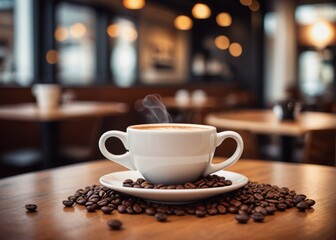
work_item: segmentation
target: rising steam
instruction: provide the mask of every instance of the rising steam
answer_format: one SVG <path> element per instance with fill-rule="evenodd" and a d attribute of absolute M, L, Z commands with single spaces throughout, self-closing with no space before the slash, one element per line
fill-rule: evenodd
<path fill-rule="evenodd" d="M 148 121 L 152 123 L 168 123 L 172 122 L 172 118 L 169 114 L 166 108 L 162 102 L 162 99 L 160 95 L 156 94 L 151 94 L 153 95 L 148 95 L 143 99 L 142 100 L 137 102 L 136 105 L 136 109 L 139 111 L 144 112 Z"/>

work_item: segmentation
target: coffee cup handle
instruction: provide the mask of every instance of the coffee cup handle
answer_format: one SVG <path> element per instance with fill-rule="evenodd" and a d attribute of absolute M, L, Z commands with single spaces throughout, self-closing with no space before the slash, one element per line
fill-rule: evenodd
<path fill-rule="evenodd" d="M 109 131 L 105 133 L 100 137 L 98 145 L 101 152 L 106 158 L 121 165 L 122 165 L 127 168 L 132 170 L 136 170 L 136 169 L 133 163 L 129 152 L 128 151 L 125 153 L 120 155 L 116 155 L 109 152 L 106 148 L 106 147 L 105 143 L 107 139 L 111 137 L 115 137 L 121 140 L 121 141 L 127 150 L 127 135 L 125 132 L 112 130 L 114 131 Z"/>
<path fill-rule="evenodd" d="M 224 132 L 217 133 L 216 143 L 216 147 L 220 145 L 226 138 L 233 138 L 237 143 L 237 147 L 234 153 L 231 157 L 224 161 L 220 163 L 214 164 L 210 162 L 206 170 L 204 171 L 203 176 L 206 176 L 210 174 L 215 172 L 232 165 L 238 161 L 243 151 L 244 146 L 243 141 L 240 135 L 237 133 L 233 131 L 222 131 Z"/>

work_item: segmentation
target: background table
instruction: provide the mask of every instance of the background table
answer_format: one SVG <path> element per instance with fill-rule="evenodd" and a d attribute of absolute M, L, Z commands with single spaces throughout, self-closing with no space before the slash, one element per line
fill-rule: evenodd
<path fill-rule="evenodd" d="M 203 119 L 203 113 L 217 108 L 220 106 L 215 97 L 207 97 L 202 101 L 198 102 L 192 101 L 192 99 L 191 98 L 184 102 L 179 102 L 176 97 L 163 97 L 162 100 L 163 103 L 168 110 L 169 111 L 177 111 L 180 115 L 181 113 L 180 119 L 176 119 L 180 122 L 201 123 L 202 123 Z"/>
<path fill-rule="evenodd" d="M 76 205 L 72 208 L 63 208 L 62 201 L 79 189 L 92 184 L 98 184 L 98 178 L 111 172 L 124 170 L 123 167 L 107 160 L 97 161 L 98 162 L 85 163 L 32 173 L 0 180 L 0 222 L 0 239 L 117 239 L 240 239 L 294 239 L 324 239 L 336 239 L 336 189 L 333 185 L 336 179 L 336 169 L 332 167 L 302 164 L 257 161 L 253 160 L 240 160 L 228 169 L 245 175 L 252 181 L 274 184 L 283 187 L 287 187 L 299 193 L 303 193 L 316 201 L 315 207 L 305 212 L 299 212 L 294 208 L 282 212 L 278 212 L 273 216 L 267 216 L 264 223 L 249 222 L 248 224 L 237 224 L 233 214 L 210 216 L 199 218 L 193 215 L 180 216 L 169 216 L 169 221 L 164 223 L 157 222 L 153 216 L 121 214 L 115 211 L 110 215 L 105 215 L 100 211 L 88 213 L 83 206 Z M 124 224 L 124 228 L 119 231 L 110 231 L 105 222 L 110 219 L 120 219 Z M 28 203 L 34 203 L 38 205 L 38 211 L 32 214 L 26 212 L 24 206 Z"/>
<path fill-rule="evenodd" d="M 334 114 L 317 112 L 302 112 L 295 121 L 278 121 L 271 110 L 241 110 L 230 112 L 212 113 L 206 116 L 205 121 L 208 124 L 225 129 L 246 130 L 256 134 L 263 134 L 278 135 L 282 136 L 281 153 L 282 153 L 281 160 L 286 161 L 292 161 L 293 137 L 299 137 L 312 130 L 331 129 L 336 129 L 336 115 Z"/>
<path fill-rule="evenodd" d="M 35 121 L 40 123 L 41 129 L 42 149 L 43 151 L 44 167 L 47 168 L 58 165 L 57 160 L 58 162 L 58 125 L 60 121 L 71 119 L 90 117 L 98 117 L 124 114 L 128 111 L 128 107 L 125 103 L 106 102 L 82 102 L 71 102 L 61 105 L 59 108 L 48 111 L 40 111 L 35 103 L 17 104 L 8 105 L 0 107 L 0 118 L 3 119 L 25 121 Z"/>

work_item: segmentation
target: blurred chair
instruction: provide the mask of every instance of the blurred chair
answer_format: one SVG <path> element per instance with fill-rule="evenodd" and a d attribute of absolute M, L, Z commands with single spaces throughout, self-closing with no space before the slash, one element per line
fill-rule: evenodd
<path fill-rule="evenodd" d="M 336 147 L 336 129 L 327 129 L 325 130 L 315 130 L 308 132 L 305 138 L 304 147 L 304 163 L 317 164 L 321 165 L 336 166 L 336 155 L 335 151 Z"/>
<path fill-rule="evenodd" d="M 244 143 L 244 149 L 241 158 L 246 159 L 259 159 L 259 146 L 257 138 L 257 136 L 249 131 L 245 130 L 232 130 L 234 131 L 241 135 L 242 138 Z M 235 150 L 237 145 L 235 141 L 235 140 L 228 138 L 229 139 L 225 139 L 223 143 L 216 148 L 215 156 L 228 157 L 229 157 L 233 154 Z M 226 130 L 220 129 L 216 130 L 219 131 L 224 131 Z"/>

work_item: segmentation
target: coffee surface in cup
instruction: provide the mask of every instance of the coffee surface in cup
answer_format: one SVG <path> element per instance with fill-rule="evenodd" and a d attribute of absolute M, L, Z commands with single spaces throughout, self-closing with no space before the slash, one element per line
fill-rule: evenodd
<path fill-rule="evenodd" d="M 147 125 L 143 125 L 141 126 L 135 126 L 131 127 L 134 129 L 143 130 L 150 130 L 167 131 L 174 131 L 178 130 L 185 131 L 185 130 L 190 131 L 196 131 L 203 130 L 207 129 L 207 128 L 191 126 L 179 125 L 153 125 L 151 126 Z"/>

